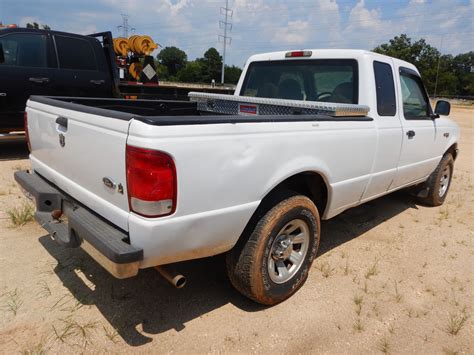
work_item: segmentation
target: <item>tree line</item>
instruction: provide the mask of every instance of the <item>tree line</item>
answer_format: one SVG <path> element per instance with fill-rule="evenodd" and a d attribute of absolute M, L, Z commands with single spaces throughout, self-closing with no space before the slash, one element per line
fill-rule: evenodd
<path fill-rule="evenodd" d="M 222 57 L 216 49 L 211 47 L 204 54 L 202 58 L 198 58 L 193 61 L 188 61 L 186 52 L 176 47 L 166 47 L 161 50 L 157 56 L 157 64 L 156 62 L 157 73 L 160 80 L 177 81 L 193 83 L 211 83 L 213 79 L 217 83 L 221 81 Z M 224 80 L 225 83 L 236 84 L 240 76 L 242 69 L 234 65 L 230 66 L 225 65 Z"/>
<path fill-rule="evenodd" d="M 429 95 L 446 96 L 453 96 L 474 98 L 474 50 L 454 56 L 449 54 L 441 54 L 439 50 L 429 44 L 422 38 L 415 42 L 404 33 L 373 49 L 372 51 L 404 60 L 413 64 L 417 67 L 421 74 Z M 216 82 L 220 82 L 221 75 L 222 57 L 215 48 L 209 48 L 204 54 L 202 58 L 198 58 L 192 61 L 188 61 L 187 54 L 182 50 L 176 47 L 166 47 L 158 53 L 156 65 L 158 76 L 161 80 L 178 81 L 196 83 L 210 83 L 213 78 Z M 236 84 L 240 76 L 242 69 L 236 66 L 225 66 L 225 83 Z"/>
<path fill-rule="evenodd" d="M 430 45 L 422 38 L 417 41 L 414 41 L 405 34 L 396 36 L 387 43 L 381 44 L 372 51 L 404 60 L 413 64 L 418 68 L 428 92 L 432 96 L 454 96 L 470 98 L 474 98 L 474 50 L 454 56 L 449 54 L 441 54 L 438 49 Z"/>

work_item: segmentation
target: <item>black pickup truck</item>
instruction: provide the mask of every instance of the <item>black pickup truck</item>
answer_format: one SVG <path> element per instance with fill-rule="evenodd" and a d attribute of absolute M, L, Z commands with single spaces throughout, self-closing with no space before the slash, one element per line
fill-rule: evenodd
<path fill-rule="evenodd" d="M 171 99 L 186 100 L 188 91 L 208 91 L 218 93 L 232 93 L 232 91 L 221 88 L 203 89 L 164 86 L 125 82 L 120 80 L 113 47 L 112 34 L 108 32 L 93 34 L 87 36 L 56 31 L 20 28 L 0 29 L 0 138 L 12 138 L 12 132 L 23 131 L 23 115 L 27 100 L 30 95 L 131 98 L 162 99 Z"/>

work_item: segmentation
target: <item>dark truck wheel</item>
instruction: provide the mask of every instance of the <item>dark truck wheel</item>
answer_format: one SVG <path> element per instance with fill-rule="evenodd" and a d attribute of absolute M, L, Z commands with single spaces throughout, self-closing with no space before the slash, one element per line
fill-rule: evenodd
<path fill-rule="evenodd" d="M 430 206 L 439 206 L 443 204 L 448 192 L 450 186 L 453 173 L 454 161 L 451 154 L 447 153 L 442 159 L 437 167 L 423 186 L 423 190 L 419 193 L 419 201 L 424 204 Z"/>
<path fill-rule="evenodd" d="M 259 303 L 267 305 L 274 305 L 288 298 L 293 294 L 303 285 L 307 278 L 309 270 L 319 248 L 320 222 L 317 208 L 309 198 L 301 195 L 292 194 L 277 204 L 263 215 L 248 235 L 243 235 L 244 241 L 238 244 L 227 254 L 226 261 L 228 275 L 233 286 L 244 295 Z"/>

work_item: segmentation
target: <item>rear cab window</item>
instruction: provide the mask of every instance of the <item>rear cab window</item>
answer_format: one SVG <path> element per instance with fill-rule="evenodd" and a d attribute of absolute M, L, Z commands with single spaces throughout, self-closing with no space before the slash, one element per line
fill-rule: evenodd
<path fill-rule="evenodd" d="M 396 116 L 396 101 L 394 81 L 393 71 L 391 65 L 387 63 L 376 61 L 374 61 L 373 65 L 376 89 L 377 107 L 377 112 L 379 116 Z"/>
<path fill-rule="evenodd" d="M 65 36 L 55 35 L 55 41 L 57 49 L 60 69 L 89 70 L 95 71 L 98 70 L 97 60 L 94 49 L 91 43 L 84 39 Z"/>
<path fill-rule="evenodd" d="M 283 99 L 345 103 L 358 104 L 358 65 L 356 59 L 306 59 L 304 60 L 280 60 L 261 62 L 254 62 L 250 64 L 240 92 L 240 96 L 246 96 Z"/>

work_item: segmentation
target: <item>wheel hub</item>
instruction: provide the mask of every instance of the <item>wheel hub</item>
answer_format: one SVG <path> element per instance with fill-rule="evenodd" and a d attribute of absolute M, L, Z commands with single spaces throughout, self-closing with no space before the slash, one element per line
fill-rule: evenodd
<path fill-rule="evenodd" d="M 293 278 L 304 263 L 310 242 L 310 230 L 308 224 L 304 221 L 300 219 L 296 219 L 289 222 L 282 228 L 273 241 L 268 258 L 268 273 L 272 281 L 278 284 L 284 283 Z"/>
<path fill-rule="evenodd" d="M 284 260 L 288 258 L 293 250 L 292 244 L 291 241 L 288 236 L 284 235 L 277 237 L 277 239 L 273 249 L 271 255 L 274 260 Z"/>

